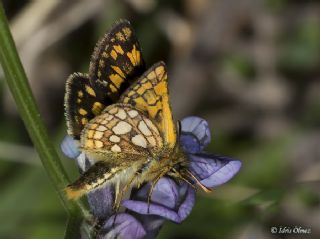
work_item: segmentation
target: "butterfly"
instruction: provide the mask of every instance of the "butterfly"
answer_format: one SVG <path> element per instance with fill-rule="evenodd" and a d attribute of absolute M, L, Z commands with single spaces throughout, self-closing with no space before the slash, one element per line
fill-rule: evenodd
<path fill-rule="evenodd" d="M 68 198 L 75 199 L 107 184 L 117 184 L 116 201 L 117 208 L 123 195 L 131 187 L 139 187 L 146 182 L 152 182 L 151 193 L 154 186 L 162 176 L 167 175 L 178 180 L 183 180 L 191 184 L 196 179 L 188 169 L 188 160 L 177 140 L 178 136 L 177 129 L 173 119 L 168 90 L 168 79 L 166 65 L 162 62 L 156 63 L 137 78 L 135 78 L 144 65 L 141 54 L 128 54 L 130 50 L 121 54 L 121 58 L 113 57 L 111 52 L 115 51 L 113 45 L 116 40 L 117 32 L 125 25 L 130 30 L 132 38 L 133 30 L 127 26 L 127 22 L 121 22 L 99 43 L 92 58 L 88 78 L 78 74 L 71 76 L 67 82 L 66 105 L 68 132 L 80 141 L 80 148 L 94 164 L 75 181 L 66 188 Z M 121 49 L 132 49 L 131 53 L 141 50 L 136 47 L 129 47 L 128 45 L 138 46 L 137 41 L 133 41 L 135 37 L 124 43 L 121 36 L 116 43 L 122 42 Z M 117 74 L 122 77 L 119 71 L 126 73 L 117 87 L 117 91 L 113 91 L 111 86 L 115 83 L 110 76 Z M 127 31 L 120 30 L 124 38 Z M 105 59 L 104 55 L 109 56 L 109 60 Z M 102 59 L 105 63 L 98 65 Z M 79 92 L 84 92 L 81 98 Z M 135 55 L 134 61 L 130 58 Z M 120 192 L 119 185 L 123 186 Z M 83 114 L 84 109 L 88 114 Z"/>

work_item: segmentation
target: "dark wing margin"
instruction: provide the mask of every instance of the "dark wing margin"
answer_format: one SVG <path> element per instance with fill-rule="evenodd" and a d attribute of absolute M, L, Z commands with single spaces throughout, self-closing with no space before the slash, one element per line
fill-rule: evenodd
<path fill-rule="evenodd" d="M 67 121 L 67 130 L 69 135 L 76 139 L 80 139 L 81 132 L 85 125 L 90 120 L 101 113 L 105 106 L 111 104 L 110 99 L 106 97 L 105 93 L 105 89 L 101 87 L 91 86 L 88 75 L 80 73 L 75 73 L 70 75 L 66 83 L 65 96 L 64 100 L 66 123 Z"/>
<path fill-rule="evenodd" d="M 114 103 L 119 99 L 119 97 L 133 81 L 145 71 L 145 64 L 142 55 L 140 45 L 133 29 L 129 21 L 125 20 L 120 20 L 109 32 L 105 34 L 97 44 L 91 58 L 89 70 L 89 77 L 92 85 L 103 85 L 106 89 L 106 93 Z"/>

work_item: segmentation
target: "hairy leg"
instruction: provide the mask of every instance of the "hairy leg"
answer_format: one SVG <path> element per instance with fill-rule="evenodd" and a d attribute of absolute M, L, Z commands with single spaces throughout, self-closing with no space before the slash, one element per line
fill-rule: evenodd
<path fill-rule="evenodd" d="M 160 179 L 162 177 L 166 174 L 167 174 L 169 170 L 166 168 L 161 172 L 160 172 L 156 178 L 151 182 L 151 187 L 150 187 L 147 200 L 148 204 L 148 214 L 149 212 L 149 208 L 152 194 L 155 186 Z"/>

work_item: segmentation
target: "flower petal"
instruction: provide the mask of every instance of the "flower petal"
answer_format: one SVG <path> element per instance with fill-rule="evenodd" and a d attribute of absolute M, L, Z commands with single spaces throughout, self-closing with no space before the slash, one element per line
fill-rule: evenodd
<path fill-rule="evenodd" d="M 74 140 L 71 136 L 67 135 L 68 136 L 65 136 L 61 144 L 60 145 L 61 150 L 64 154 L 66 156 L 73 159 L 77 158 L 80 155 L 81 151 L 80 153 L 78 146 L 78 141 Z"/>
<path fill-rule="evenodd" d="M 178 214 L 180 218 L 181 222 L 190 214 L 195 203 L 195 197 L 196 193 L 194 189 L 188 185 L 187 184 L 183 184 L 185 185 L 186 192 L 185 196 L 186 195 L 184 200 L 180 206 L 178 212 Z M 184 190 L 182 187 L 181 190 Z"/>
<path fill-rule="evenodd" d="M 115 215 L 111 216 L 104 224 L 99 232 L 98 231 L 97 239 L 111 239 L 115 238 L 130 239 L 139 239 L 143 238 L 146 234 L 146 232 L 140 222 L 130 215 L 125 213 L 119 213 L 121 214 L 117 214 L 115 220 Z"/>
<path fill-rule="evenodd" d="M 194 205 L 195 199 L 195 192 L 192 188 L 188 186 L 184 186 L 180 187 L 171 179 L 167 178 L 161 178 L 162 183 L 161 183 L 156 185 L 152 195 L 150 204 L 146 203 L 146 198 L 147 194 L 145 194 L 146 190 L 144 188 L 141 194 L 137 193 L 137 197 L 133 197 L 133 200 L 124 200 L 122 203 L 123 206 L 135 212 L 146 215 L 157 215 L 169 220 L 179 223 L 183 221 L 190 213 Z M 171 202 L 175 201 L 174 206 Z M 141 198 L 142 194 L 145 196 Z M 179 202 L 183 202 L 180 205 Z"/>
<path fill-rule="evenodd" d="M 203 150 L 211 141 L 211 136 L 207 121 L 201 118 L 193 116 L 192 116 L 184 118 L 181 122 L 181 128 L 180 143 L 185 152 L 192 153 L 197 153 Z"/>
<path fill-rule="evenodd" d="M 199 141 L 193 135 L 189 134 L 181 133 L 180 138 L 180 144 L 183 150 L 188 153 L 196 153 L 201 151 L 201 146 Z"/>
<path fill-rule="evenodd" d="M 151 202 L 159 204 L 165 206 L 169 208 L 174 208 L 176 205 L 179 199 L 179 195 L 178 188 L 177 184 L 171 179 L 170 178 L 162 177 L 155 186 L 151 196 Z M 140 200 L 145 201 L 147 200 L 151 185 L 150 186 L 150 183 L 145 185 L 134 194 L 132 198 L 135 200 Z"/>
<path fill-rule="evenodd" d="M 190 169 L 195 176 L 200 179 L 201 183 L 207 187 L 212 187 L 220 185 L 228 181 L 236 174 L 237 174 L 241 167 L 241 161 L 226 157 L 216 155 L 202 153 L 202 154 L 189 154 L 190 164 Z"/>
<path fill-rule="evenodd" d="M 157 215 L 144 215 L 137 213 L 131 211 L 130 214 L 132 214 L 135 218 L 139 220 L 143 226 L 147 234 L 144 239 L 151 239 L 156 238 L 165 221 L 166 221 L 164 218 Z"/>
<path fill-rule="evenodd" d="M 163 206 L 162 206 L 155 204 L 150 203 L 149 207 L 148 204 L 149 203 L 142 201 L 128 200 L 124 200 L 122 203 L 123 206 L 135 212 L 146 215 L 158 215 L 172 221 L 176 222 L 180 222 L 180 218 L 176 212 Z"/>
<path fill-rule="evenodd" d="M 112 212 L 112 208 L 114 201 L 114 187 L 111 185 L 107 185 L 104 187 L 96 190 L 92 192 L 87 195 L 89 205 L 92 212 L 95 217 L 101 220 L 101 219 L 105 219 L 111 216 Z"/>

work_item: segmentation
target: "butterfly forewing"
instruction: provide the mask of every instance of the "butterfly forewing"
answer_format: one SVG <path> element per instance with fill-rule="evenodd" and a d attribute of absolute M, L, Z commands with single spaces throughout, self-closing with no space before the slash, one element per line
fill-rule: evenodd
<path fill-rule="evenodd" d="M 141 112 L 130 105 L 120 104 L 114 104 L 106 108 L 101 115 L 97 116 L 87 124 L 81 137 L 81 147 L 89 154 L 93 155 L 94 159 L 99 160 L 108 160 L 107 154 L 132 155 L 130 156 L 137 155 L 131 160 L 138 160 L 142 159 L 138 155 L 152 156 L 155 151 L 162 148 L 163 144 L 162 138 L 155 124 Z"/>
<path fill-rule="evenodd" d="M 90 64 L 89 74 L 92 84 L 101 84 L 107 87 L 106 94 L 115 102 L 119 99 L 119 95 L 138 77 L 144 72 L 145 68 L 141 52 L 140 45 L 132 27 L 128 21 L 122 20 L 111 29 L 98 43 L 95 48 Z"/>
<path fill-rule="evenodd" d="M 163 136 L 164 142 L 172 148 L 176 145 L 176 133 L 175 126 L 173 122 L 172 112 L 169 101 L 168 84 L 167 77 L 167 73 L 164 62 L 160 62 L 154 65 L 141 76 L 135 83 L 130 86 L 127 90 L 121 97 L 119 101 L 126 104 L 130 104 L 136 108 L 146 113 L 155 123 Z"/>
<path fill-rule="evenodd" d="M 111 100 L 105 95 L 105 89 L 98 87 L 92 86 L 87 75 L 79 73 L 73 73 L 68 79 L 66 85 L 65 100 L 65 110 L 68 134 L 72 136 L 76 139 L 80 138 L 81 131 L 88 122 L 97 115 L 101 113 L 105 106 L 110 104 Z"/>

